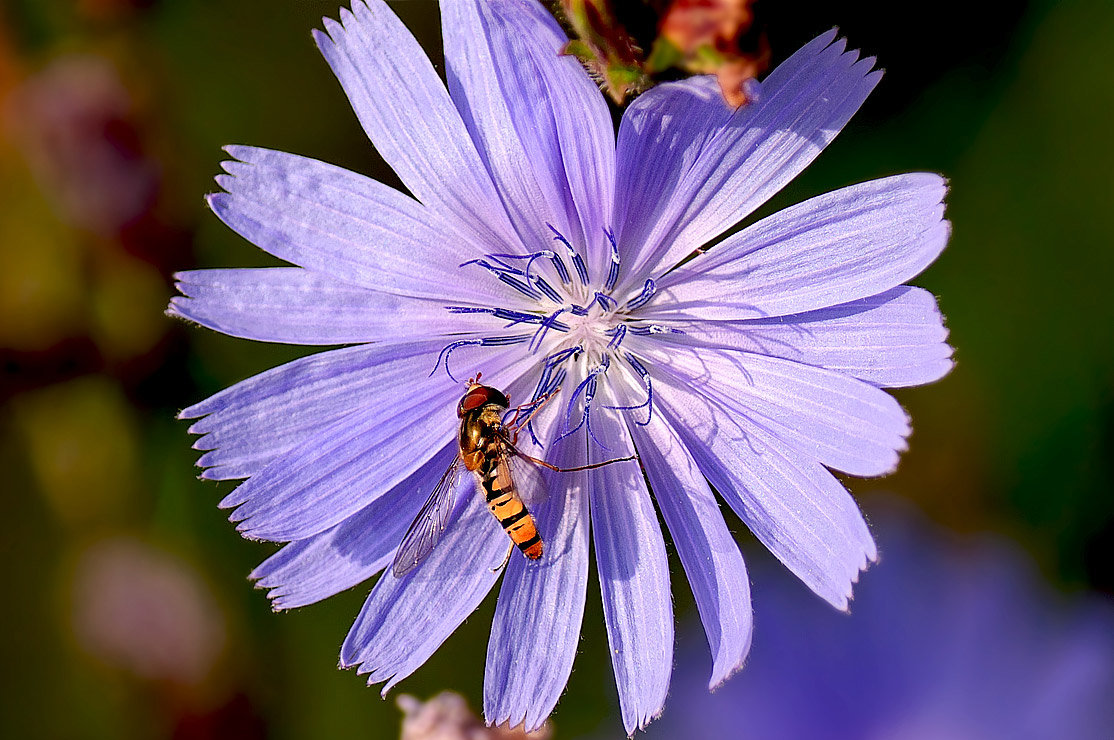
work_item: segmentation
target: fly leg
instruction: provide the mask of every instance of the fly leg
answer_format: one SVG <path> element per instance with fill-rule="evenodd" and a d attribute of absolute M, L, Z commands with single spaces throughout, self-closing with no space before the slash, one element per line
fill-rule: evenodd
<path fill-rule="evenodd" d="M 514 543 L 512 542 L 508 547 L 507 553 L 500 564 L 496 567 L 491 569 L 494 574 L 505 568 L 508 563 L 512 553 L 514 549 Z"/>
<path fill-rule="evenodd" d="M 540 459 L 538 459 L 516 450 L 517 455 L 534 463 L 554 471 L 566 473 L 599 468 L 611 464 L 625 461 L 638 460 L 637 455 L 634 455 L 611 459 L 606 461 L 568 468 L 562 468 Z"/>
<path fill-rule="evenodd" d="M 514 415 L 504 426 L 515 431 L 524 426 L 531 420 L 551 397 L 560 391 L 560 387 L 554 390 L 529 403 L 521 405 L 513 409 Z M 528 414 L 520 422 L 519 420 L 522 410 L 529 408 Z"/>
<path fill-rule="evenodd" d="M 509 422 L 504 425 L 506 429 L 512 432 L 511 440 L 513 444 L 517 442 L 518 433 L 520 429 L 527 425 L 549 400 L 560 391 L 560 386 L 552 391 L 529 403 L 517 407 L 513 409 L 514 415 Z M 519 417 L 522 413 L 522 409 L 529 409 L 524 418 L 520 422 Z"/>

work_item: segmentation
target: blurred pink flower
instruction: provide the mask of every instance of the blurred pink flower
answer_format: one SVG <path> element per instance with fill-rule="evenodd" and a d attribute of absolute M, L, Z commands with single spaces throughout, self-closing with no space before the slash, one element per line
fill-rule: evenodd
<path fill-rule="evenodd" d="M 74 574 L 72 594 L 72 623 L 75 637 L 82 648 L 102 661 L 130 672 L 140 679 L 192 686 L 204 682 L 224 649 L 227 637 L 223 616 L 212 594 L 198 573 L 177 557 L 131 539 L 118 538 L 97 542 L 82 554 Z"/>
<path fill-rule="evenodd" d="M 400 740 L 547 740 L 553 736 L 548 724 L 543 725 L 536 731 L 528 733 L 521 728 L 488 727 L 470 710 L 462 696 L 452 692 L 443 692 L 424 702 L 408 695 L 400 695 L 396 702 L 404 714 Z"/>
<path fill-rule="evenodd" d="M 157 164 L 145 154 L 134 98 L 111 62 L 95 55 L 71 55 L 60 57 L 22 83 L 9 97 L 5 118 L 41 185 L 66 221 L 103 236 L 112 236 L 145 212 L 155 201 L 160 183 Z"/>

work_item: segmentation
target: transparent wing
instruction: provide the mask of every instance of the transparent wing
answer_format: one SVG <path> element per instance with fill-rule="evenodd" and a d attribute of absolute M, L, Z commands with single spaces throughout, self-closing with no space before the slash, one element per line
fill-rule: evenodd
<path fill-rule="evenodd" d="M 533 462 L 529 457 L 524 455 L 508 442 L 507 447 L 507 453 L 501 462 L 507 466 L 514 482 L 515 489 L 524 504 L 532 511 L 549 498 L 549 490 L 545 474 L 542 467 Z"/>
<path fill-rule="evenodd" d="M 454 493 L 458 485 L 460 475 L 465 469 L 461 463 L 461 459 L 457 456 L 447 469 L 407 531 L 396 553 L 392 567 L 395 578 L 401 578 L 418 566 L 433 550 L 446 526 L 453 507 Z"/>

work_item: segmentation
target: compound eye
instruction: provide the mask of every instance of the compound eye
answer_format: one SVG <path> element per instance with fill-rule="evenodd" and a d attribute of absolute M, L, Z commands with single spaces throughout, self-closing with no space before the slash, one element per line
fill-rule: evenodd
<path fill-rule="evenodd" d="M 482 386 L 478 386 L 468 391 L 462 398 L 458 406 L 458 416 L 462 416 L 469 411 L 474 410 L 481 407 L 487 403 L 489 399 L 487 388 Z"/>

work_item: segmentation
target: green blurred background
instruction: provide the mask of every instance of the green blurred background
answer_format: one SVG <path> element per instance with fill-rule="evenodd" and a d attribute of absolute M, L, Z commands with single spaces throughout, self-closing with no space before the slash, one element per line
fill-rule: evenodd
<path fill-rule="evenodd" d="M 366 585 L 312 607 L 277 616 L 245 577 L 274 547 L 241 540 L 215 505 L 232 485 L 198 482 L 185 425 L 174 420 L 177 410 L 239 379 L 301 354 L 303 350 L 231 340 L 163 317 L 174 269 L 274 264 L 203 208 L 226 143 L 249 143 L 308 155 L 397 183 L 369 145 L 308 33 L 323 15 L 336 15 L 336 0 L 5 0 L 0 5 L 0 433 L 3 609 L 0 615 L 0 736 L 7 738 L 396 737 L 400 712 L 354 675 L 336 670 L 338 648 L 367 591 Z M 938 294 L 957 348 L 955 372 L 936 386 L 900 392 L 917 430 L 899 473 L 885 480 L 851 482 L 857 495 L 884 489 L 912 499 L 934 519 L 959 531 L 995 530 L 1020 540 L 1059 589 L 1114 591 L 1114 300 L 1114 220 L 1114 4 L 1104 0 L 971 5 L 949 0 L 909 12 L 881 0 L 853 4 L 781 3 L 766 9 L 775 62 L 833 24 L 888 71 L 883 83 L 835 144 L 770 209 L 846 184 L 907 170 L 934 170 L 949 176 L 953 240 L 940 261 L 915 282 Z M 620 726 L 595 582 L 591 583 L 581 651 L 554 723 L 561 738 Z M 479 707 L 492 598 L 401 689 L 422 697 L 450 687 Z M 395 5 L 437 62 L 441 51 L 435 4 L 414 0 Z M 693 618 L 692 597 L 676 575 L 673 591 L 679 618 Z"/>

